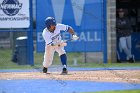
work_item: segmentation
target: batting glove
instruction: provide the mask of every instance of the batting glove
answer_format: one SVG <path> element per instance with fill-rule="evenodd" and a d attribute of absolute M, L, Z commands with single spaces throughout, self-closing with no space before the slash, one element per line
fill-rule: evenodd
<path fill-rule="evenodd" d="M 72 39 L 74 40 L 78 40 L 80 38 L 76 35 L 72 35 Z"/>

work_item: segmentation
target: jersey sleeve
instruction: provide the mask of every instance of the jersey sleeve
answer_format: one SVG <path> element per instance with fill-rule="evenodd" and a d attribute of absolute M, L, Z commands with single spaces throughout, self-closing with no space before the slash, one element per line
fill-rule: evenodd
<path fill-rule="evenodd" d="M 69 27 L 68 25 L 60 24 L 58 24 L 58 28 L 61 30 L 66 31 L 68 31 Z"/>
<path fill-rule="evenodd" d="M 50 39 L 49 36 L 45 30 L 47 29 L 44 29 L 42 34 L 43 38 L 44 39 L 46 44 L 48 45 L 52 43 L 51 37 Z"/>

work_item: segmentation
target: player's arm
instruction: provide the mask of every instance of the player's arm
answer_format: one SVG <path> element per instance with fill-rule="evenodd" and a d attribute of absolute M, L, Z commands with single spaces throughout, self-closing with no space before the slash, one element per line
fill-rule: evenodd
<path fill-rule="evenodd" d="M 60 24 L 59 25 L 59 29 L 63 30 L 64 31 L 68 31 L 71 35 L 72 33 L 72 39 L 74 40 L 78 40 L 79 38 L 76 34 L 72 27 L 68 25 Z"/>
<path fill-rule="evenodd" d="M 72 33 L 72 39 L 74 40 L 78 40 L 79 38 L 75 33 L 75 32 L 71 26 L 68 26 L 68 31 L 71 35 Z"/>
<path fill-rule="evenodd" d="M 75 35 L 75 32 L 71 26 L 68 26 L 68 32 L 73 35 Z"/>
<path fill-rule="evenodd" d="M 52 45 L 50 46 L 54 45 L 54 43 L 50 37 L 46 32 L 45 29 L 42 34 L 43 38 L 44 39 L 47 46 L 49 46 Z"/>

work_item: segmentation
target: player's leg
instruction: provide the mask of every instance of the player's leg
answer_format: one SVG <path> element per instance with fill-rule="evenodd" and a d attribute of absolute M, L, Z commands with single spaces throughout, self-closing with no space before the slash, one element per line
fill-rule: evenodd
<path fill-rule="evenodd" d="M 134 55 L 132 55 L 131 50 L 132 46 L 131 41 L 131 36 L 127 36 L 129 37 L 126 37 L 126 39 L 128 50 L 130 55 L 129 62 L 133 62 L 131 63 L 135 62 Z"/>
<path fill-rule="evenodd" d="M 45 49 L 44 57 L 43 66 L 43 73 L 47 73 L 47 71 L 48 67 L 52 64 L 54 53 L 54 48 L 51 46 L 46 46 Z"/>
<path fill-rule="evenodd" d="M 118 40 L 121 42 L 119 42 L 121 47 L 124 51 L 128 59 L 132 56 L 131 55 L 127 46 L 126 37 L 122 37 Z"/>
<path fill-rule="evenodd" d="M 126 42 L 130 56 L 132 56 L 131 51 L 132 46 L 131 43 L 131 36 L 127 36 L 129 37 L 126 37 Z"/>
<path fill-rule="evenodd" d="M 59 47 L 57 48 L 56 49 L 56 50 L 58 53 L 60 57 L 61 62 L 63 66 L 62 74 L 67 74 L 68 70 L 67 72 L 67 58 L 66 53 L 64 49 L 64 47 Z"/>

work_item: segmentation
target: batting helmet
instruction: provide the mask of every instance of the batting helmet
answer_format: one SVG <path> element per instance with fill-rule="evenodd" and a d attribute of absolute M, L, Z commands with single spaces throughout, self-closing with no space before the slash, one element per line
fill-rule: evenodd
<path fill-rule="evenodd" d="M 52 25 L 55 25 L 56 27 L 56 20 L 52 17 L 47 17 L 45 20 L 45 24 L 48 30 L 49 29 L 50 29 L 51 24 Z"/>

